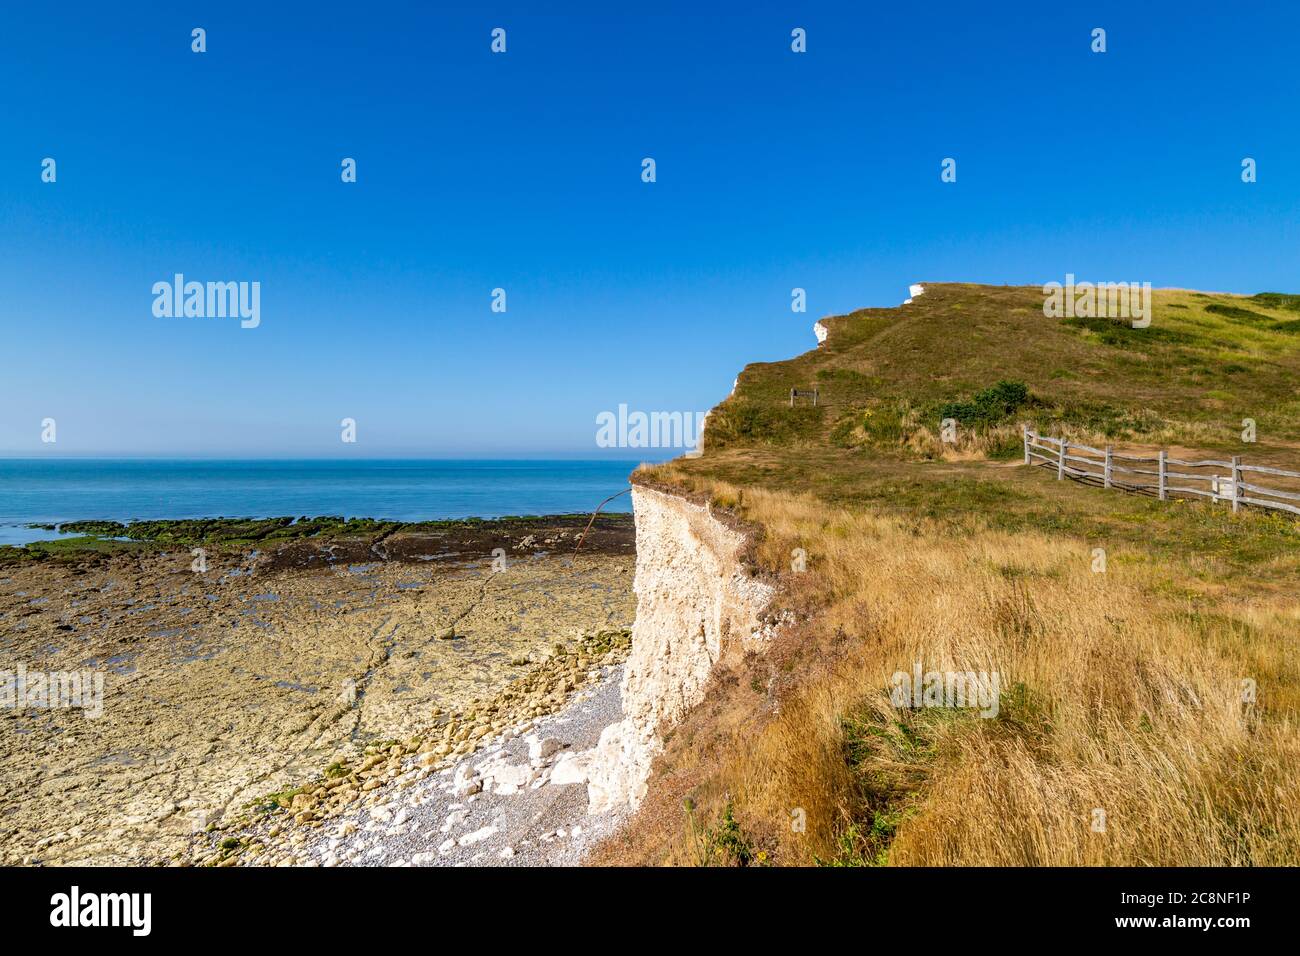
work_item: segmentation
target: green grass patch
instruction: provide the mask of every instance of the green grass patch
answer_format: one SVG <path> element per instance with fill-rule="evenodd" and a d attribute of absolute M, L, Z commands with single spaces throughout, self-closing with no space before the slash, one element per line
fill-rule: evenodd
<path fill-rule="evenodd" d="M 1146 328 L 1134 328 L 1130 321 L 1091 317 L 1079 317 L 1064 320 L 1062 324 L 1068 327 L 1084 330 L 1097 338 L 1102 344 L 1116 348 L 1138 350 L 1145 350 L 1156 344 L 1191 344 L 1198 341 L 1198 337 L 1189 333 L 1154 323 Z"/>
<path fill-rule="evenodd" d="M 919 811 L 927 779 L 943 753 L 944 744 L 979 720 L 975 710 L 947 708 L 928 708 L 893 711 L 894 716 L 886 717 L 874 707 L 864 706 L 841 717 L 842 753 L 854 781 L 853 818 L 838 834 L 835 856 L 815 861 L 821 866 L 887 866 L 890 845 L 907 819 Z"/>
<path fill-rule="evenodd" d="M 826 407 L 775 405 L 734 399 L 720 405 L 710 416 L 706 433 L 706 448 L 717 449 L 738 445 L 766 444 L 773 445 L 790 445 L 817 440 L 821 436 L 826 414 Z"/>
<path fill-rule="evenodd" d="M 1271 317 L 1259 312 L 1238 307 L 1215 303 L 1204 307 L 1207 313 L 1223 316 L 1232 319 L 1253 322 L 1271 322 Z"/>
<path fill-rule="evenodd" d="M 1300 312 L 1300 295 L 1269 292 L 1257 294 L 1251 297 L 1251 300 L 1266 307 L 1279 310 Z"/>

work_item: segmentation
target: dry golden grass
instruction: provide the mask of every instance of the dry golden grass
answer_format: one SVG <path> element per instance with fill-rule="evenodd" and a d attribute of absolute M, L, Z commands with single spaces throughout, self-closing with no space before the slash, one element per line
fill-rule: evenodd
<path fill-rule="evenodd" d="M 781 606 L 792 618 L 763 654 L 719 662 L 707 697 L 673 732 L 651 784 L 655 814 L 619 847 L 626 861 L 684 861 L 677 804 L 689 796 L 703 826 L 716 825 L 728 805 L 744 837 L 779 863 L 1219 865 L 1300 864 L 1300 685 L 1297 525 L 1282 513 L 1232 515 L 1205 502 L 1161 501 L 1048 480 L 1041 469 L 1018 468 L 1021 423 L 1076 443 L 1134 451 L 1168 447 L 1181 459 L 1244 455 L 1253 463 L 1293 468 L 1300 439 L 1294 383 L 1300 355 L 1295 296 L 1230 297 L 1162 290 L 1149 330 L 1103 320 L 1049 320 L 1040 289 L 937 284 L 905 309 L 870 309 L 824 320 L 831 334 L 821 346 L 788 361 L 751 364 L 711 418 L 703 459 L 656 467 L 638 479 L 709 497 L 762 529 L 754 558 L 783 578 Z M 998 715 L 984 719 L 968 708 L 899 710 L 888 700 L 892 676 L 920 661 L 924 671 L 997 672 L 1001 692 Z M 790 388 L 819 387 L 819 408 L 789 407 Z M 942 419 L 961 416 L 955 444 L 939 440 Z M 1002 384 L 1023 383 L 1025 401 L 1011 393 L 979 398 Z M 807 573 L 789 569 L 793 549 L 808 553 Z M 1242 443 L 1246 417 L 1258 423 L 1258 441 Z M 1092 571 L 1097 547 L 1107 549 L 1105 573 Z"/>
<path fill-rule="evenodd" d="M 716 504 L 734 507 L 765 530 L 756 557 L 771 569 L 784 569 L 797 546 L 810 556 L 807 584 L 824 595 L 775 718 L 729 740 L 715 786 L 715 816 L 726 792 L 740 822 L 786 864 L 834 859 L 909 865 L 1224 865 L 1300 864 L 1300 698 L 1293 645 L 1300 612 L 1293 595 L 1239 598 L 1167 587 L 1172 571 L 1130 551 L 1107 554 L 1107 571 L 1096 574 L 1089 545 L 1068 539 L 977 530 L 961 536 L 919 522 L 855 511 L 832 511 L 819 499 L 709 483 Z M 999 716 L 895 710 L 888 700 L 891 675 L 918 661 L 928 671 L 997 671 L 1002 695 Z M 806 812 L 807 831 L 794 833 L 788 823 L 795 809 Z M 1246 680 L 1256 682 L 1257 703 L 1242 700 Z M 1105 811 L 1105 832 L 1094 830 L 1095 810 Z"/>

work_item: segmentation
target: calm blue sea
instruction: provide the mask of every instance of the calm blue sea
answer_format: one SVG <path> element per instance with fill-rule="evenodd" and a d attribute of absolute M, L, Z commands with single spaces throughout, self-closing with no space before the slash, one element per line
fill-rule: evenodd
<path fill-rule="evenodd" d="M 134 519 L 337 515 L 402 520 L 589 512 L 608 496 L 626 488 L 636 461 L 434 460 L 241 460 L 56 460 L 0 459 L 0 544 L 19 544 L 58 536 L 24 527 L 32 523 L 55 523 L 83 519 L 129 521 Z M 630 511 L 630 496 L 620 497 L 606 506 L 605 511 Z"/>

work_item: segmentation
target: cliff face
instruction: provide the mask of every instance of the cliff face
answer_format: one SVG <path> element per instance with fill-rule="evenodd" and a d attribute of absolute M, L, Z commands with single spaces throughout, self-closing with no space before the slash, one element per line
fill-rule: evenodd
<path fill-rule="evenodd" d="M 708 508 L 663 492 L 635 486 L 632 493 L 637 535 L 635 590 L 637 605 L 631 656 L 626 665 L 622 687 L 624 719 L 603 731 L 589 775 L 590 812 L 597 813 L 620 806 L 636 807 L 644 795 L 651 762 L 661 746 L 662 734 L 700 701 L 713 668 L 723 653 L 734 648 L 743 651 L 766 643 L 761 617 L 772 597 L 774 588 L 749 574 L 739 558 L 746 537 L 712 515 Z"/>

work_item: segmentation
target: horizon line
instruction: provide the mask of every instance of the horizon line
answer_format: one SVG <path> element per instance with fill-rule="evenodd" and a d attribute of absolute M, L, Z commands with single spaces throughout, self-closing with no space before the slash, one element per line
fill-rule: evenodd
<path fill-rule="evenodd" d="M 604 463 L 623 463 L 651 460 L 644 456 L 625 458 L 604 457 L 594 458 L 560 454 L 517 456 L 449 456 L 383 455 L 361 457 L 281 456 L 266 456 L 237 454 L 187 455 L 163 454 L 72 454 L 52 456 L 35 456 L 0 452 L 0 461 L 273 461 L 277 462 L 296 461 L 326 462 L 401 461 L 511 462 L 528 461 L 548 462 L 561 461 Z M 686 450 L 680 450 L 677 454 L 684 454 Z M 670 460 L 673 455 L 661 460 Z"/>

